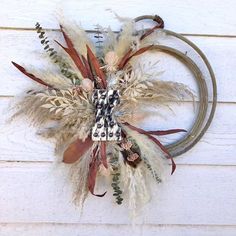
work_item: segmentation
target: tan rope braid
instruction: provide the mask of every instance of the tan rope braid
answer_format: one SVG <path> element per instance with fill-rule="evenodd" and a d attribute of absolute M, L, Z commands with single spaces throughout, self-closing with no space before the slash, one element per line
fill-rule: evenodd
<path fill-rule="evenodd" d="M 164 52 L 170 54 L 174 56 L 180 60 L 191 70 L 194 75 L 197 82 L 198 87 L 199 91 L 199 107 L 197 116 L 193 125 L 187 135 L 183 137 L 174 143 L 166 146 L 166 147 L 173 157 L 177 156 L 186 152 L 190 149 L 199 141 L 206 131 L 210 125 L 214 116 L 215 111 L 217 102 L 217 89 L 215 76 L 213 71 L 206 57 L 200 49 L 194 44 L 182 35 L 173 32 L 168 30 L 160 29 L 167 34 L 175 37 L 183 41 L 190 46 L 197 52 L 204 62 L 210 74 L 213 92 L 213 99 L 211 109 L 207 119 L 208 103 L 208 90 L 205 79 L 204 79 L 201 71 L 195 63 L 188 56 L 177 50 L 163 45 L 154 45 L 150 50 L 156 50 Z M 151 19 L 159 24 L 152 29 L 163 28 L 164 26 L 164 21 L 158 16 L 145 15 L 135 18 L 134 21 L 137 22 L 146 19 Z"/>

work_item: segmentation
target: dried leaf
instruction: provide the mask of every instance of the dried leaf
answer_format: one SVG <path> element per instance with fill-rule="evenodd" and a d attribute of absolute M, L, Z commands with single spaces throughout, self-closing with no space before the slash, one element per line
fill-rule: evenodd
<path fill-rule="evenodd" d="M 81 56 L 86 69 L 87 73 L 89 79 L 94 80 L 94 78 L 89 64 L 85 57 L 83 55 Z"/>
<path fill-rule="evenodd" d="M 124 67 L 129 61 L 132 57 L 140 55 L 145 52 L 147 51 L 152 47 L 154 46 L 152 45 L 151 45 L 141 48 L 133 54 L 131 55 L 129 54 L 131 54 L 129 50 L 128 53 L 125 55 L 126 59 L 124 57 L 124 62 L 122 62 L 122 67 L 121 65 L 120 69 L 124 68 Z"/>
<path fill-rule="evenodd" d="M 93 157 L 89 167 L 88 184 L 88 188 L 91 193 L 92 194 L 98 197 L 102 197 L 107 193 L 105 192 L 102 194 L 95 194 L 94 191 L 96 180 L 96 178 L 98 170 L 100 163 L 100 162 L 97 156 L 97 152 L 96 147 L 94 151 L 93 149 Z"/>
<path fill-rule="evenodd" d="M 40 106 L 43 108 L 47 108 L 48 109 L 52 108 L 53 105 L 51 104 L 45 104 Z"/>
<path fill-rule="evenodd" d="M 85 78 L 87 78 L 87 75 L 86 70 L 81 60 L 79 55 L 74 48 L 67 48 L 62 45 L 62 44 L 55 40 L 56 43 L 63 48 L 66 52 L 71 58 L 74 62 L 77 67 L 81 73 L 81 75 Z"/>
<path fill-rule="evenodd" d="M 24 74 L 33 80 L 37 82 L 50 88 L 52 88 L 52 86 L 46 83 L 42 80 L 36 77 L 32 74 L 26 71 L 25 68 L 24 68 L 18 64 L 12 61 L 12 64 L 19 70 Z"/>
<path fill-rule="evenodd" d="M 106 153 L 106 142 L 101 142 L 100 151 L 101 159 L 102 163 L 106 169 L 107 168 L 108 168 L 107 160 Z"/>
<path fill-rule="evenodd" d="M 118 68 L 119 70 L 123 69 L 125 65 L 127 60 L 130 56 L 132 52 L 131 48 L 123 57 L 119 63 Z"/>
<path fill-rule="evenodd" d="M 173 174 L 176 168 L 176 165 L 173 159 L 173 158 L 165 147 L 161 144 L 159 140 L 158 140 L 154 137 L 149 134 L 148 133 L 148 132 L 140 128 L 138 128 L 129 124 L 130 123 L 124 122 L 126 123 L 122 123 L 125 125 L 129 127 L 129 128 L 147 136 L 147 137 L 159 146 L 163 152 L 167 155 L 166 157 L 171 160 L 172 166 L 172 170 L 171 175 Z"/>
<path fill-rule="evenodd" d="M 146 133 L 153 135 L 161 136 L 171 134 L 182 132 L 187 132 L 186 130 L 182 129 L 173 129 L 169 130 L 165 130 L 159 131 L 161 130 L 155 131 L 146 131 Z"/>
<path fill-rule="evenodd" d="M 65 151 L 63 157 L 63 162 L 69 164 L 73 163 L 80 159 L 92 145 L 93 143 L 93 142 L 89 136 L 84 142 L 82 140 L 78 139 L 69 145 L 69 146 Z"/>
<path fill-rule="evenodd" d="M 99 77 L 101 79 L 103 88 L 106 88 L 107 86 L 107 84 L 104 72 L 102 70 L 100 67 L 100 65 L 97 58 L 96 57 L 93 53 L 91 49 L 90 49 L 88 45 L 86 45 L 87 49 L 87 58 L 90 63 L 93 67 L 98 78 Z"/>
<path fill-rule="evenodd" d="M 61 46 L 70 56 L 74 62 L 77 67 L 80 71 L 83 77 L 86 78 L 88 77 L 85 66 L 84 66 L 79 54 L 78 53 L 74 47 L 74 46 L 71 40 L 68 36 L 63 29 L 64 28 L 60 25 L 61 30 L 65 40 L 68 48 L 67 48 L 63 46 L 57 41 L 55 39 L 55 42 Z"/>

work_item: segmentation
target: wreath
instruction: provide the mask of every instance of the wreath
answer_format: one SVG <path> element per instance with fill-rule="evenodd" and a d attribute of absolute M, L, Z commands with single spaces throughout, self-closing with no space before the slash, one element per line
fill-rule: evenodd
<path fill-rule="evenodd" d="M 75 181 L 75 203 L 81 206 L 89 193 L 102 198 L 107 193 L 94 191 L 97 177 L 101 175 L 106 176 L 113 190 L 113 195 L 117 204 L 121 204 L 127 195 L 129 208 L 135 211 L 139 205 L 148 201 L 149 197 L 148 186 L 149 178 L 153 177 L 158 184 L 162 182 L 163 178 L 162 174 L 166 164 L 171 163 L 171 174 L 175 172 L 176 166 L 173 158 L 187 151 L 197 143 L 209 126 L 214 114 L 216 102 L 216 84 L 214 74 L 204 54 L 191 42 L 183 36 L 164 29 L 164 22 L 160 16 L 142 16 L 134 19 L 126 20 L 119 34 L 112 32 L 110 28 L 106 29 L 99 27 L 94 31 L 97 42 L 93 44 L 85 31 L 77 26 L 61 24 L 60 28 L 65 40 L 65 45 L 57 41 L 51 41 L 39 23 L 35 25 L 41 44 L 56 67 L 56 72 L 52 73 L 46 71 L 30 71 L 12 61 L 14 66 L 29 78 L 36 82 L 34 87 L 27 90 L 15 106 L 16 111 L 12 117 L 25 116 L 29 117 L 33 124 L 39 127 L 41 136 L 55 139 L 55 151 L 57 155 L 62 157 L 63 162 L 73 166 L 73 177 Z M 134 125 L 131 121 L 145 117 L 145 108 L 166 104 L 172 100 L 179 101 L 189 97 L 194 101 L 195 94 L 184 84 L 171 81 L 163 81 L 159 79 L 161 72 L 156 70 L 156 64 L 147 60 L 141 64 L 139 60 L 142 55 L 148 52 L 154 53 L 158 51 L 171 55 L 185 64 L 193 74 L 198 85 L 199 94 L 198 111 L 194 124 L 189 131 L 178 128 L 167 130 L 146 130 Z M 174 37 L 188 45 L 199 55 L 206 66 L 210 75 L 213 92 L 212 107 L 208 106 L 208 86 L 202 72 L 195 62 L 186 54 L 172 47 L 157 42 L 159 38 L 165 36 Z M 178 141 L 165 146 L 159 141 L 158 136 L 169 135 L 180 132 L 186 133 Z M 152 19 L 156 24 L 153 28 L 144 30 L 136 30 L 135 23 L 145 19 Z M 57 51 L 54 44 L 60 45 Z"/>

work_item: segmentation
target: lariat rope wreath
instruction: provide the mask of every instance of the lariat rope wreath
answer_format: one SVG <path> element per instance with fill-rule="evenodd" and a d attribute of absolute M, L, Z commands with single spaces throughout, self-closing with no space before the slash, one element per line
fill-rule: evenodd
<path fill-rule="evenodd" d="M 57 72 L 30 72 L 17 63 L 12 62 L 14 66 L 27 76 L 36 82 L 38 86 L 27 91 L 16 105 L 16 111 L 12 118 L 24 115 L 30 118 L 33 124 L 40 128 L 40 134 L 47 138 L 54 138 L 56 142 L 56 153 L 63 157 L 63 163 L 71 164 L 73 172 L 72 177 L 75 184 L 75 203 L 82 205 L 89 191 L 100 198 L 107 193 L 95 193 L 96 179 L 104 174 L 110 182 L 114 192 L 113 194 L 118 204 L 122 203 L 125 195 L 128 195 L 129 208 L 135 211 L 140 203 L 145 203 L 149 198 L 147 187 L 148 177 L 152 176 L 157 183 L 162 182 L 163 165 L 170 160 L 172 167 L 171 174 L 175 172 L 176 166 L 173 158 L 184 153 L 194 146 L 205 133 L 213 118 L 217 101 L 215 76 L 207 59 L 198 47 L 181 35 L 164 29 L 164 21 L 158 16 L 140 16 L 133 20 L 126 19 L 121 32 L 117 35 L 109 29 L 98 28 L 94 33 L 99 45 L 96 49 L 82 29 L 71 25 L 61 24 L 61 30 L 66 43 L 66 47 L 57 41 L 51 42 L 38 22 L 36 28 L 43 48 L 57 67 Z M 195 96 L 186 85 L 170 81 L 162 81 L 157 79 L 160 73 L 155 70 L 156 63 L 148 62 L 149 69 L 138 60 L 142 54 L 161 52 L 169 55 L 184 63 L 194 76 L 198 87 L 199 102 L 198 111 L 195 121 L 189 131 L 182 129 L 160 130 L 145 130 L 133 124 L 132 120 L 139 119 L 140 113 L 146 114 L 144 108 L 164 104 L 174 100 L 180 100 L 187 97 L 194 99 Z M 197 64 L 186 54 L 174 48 L 150 40 L 154 35 L 157 40 L 160 36 L 176 38 L 191 47 L 200 57 L 205 64 L 211 78 L 212 94 L 212 105 L 209 109 L 209 90 L 204 76 Z M 165 146 L 159 141 L 158 136 L 174 134 L 179 132 L 186 132 L 181 138 L 175 142 Z M 151 18 L 157 24 L 152 29 L 136 31 L 135 22 Z M 53 43 L 59 45 L 62 50 L 57 51 L 52 47 Z"/>

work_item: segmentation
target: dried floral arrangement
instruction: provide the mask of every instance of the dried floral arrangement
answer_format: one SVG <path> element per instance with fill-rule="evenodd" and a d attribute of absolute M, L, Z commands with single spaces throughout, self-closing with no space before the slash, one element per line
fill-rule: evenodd
<path fill-rule="evenodd" d="M 69 25 L 61 24 L 61 31 L 64 37 L 66 45 L 56 41 L 51 41 L 38 22 L 36 28 L 40 41 L 51 60 L 59 69 L 57 74 L 43 73 L 39 76 L 37 72 L 30 72 L 20 65 L 13 61 L 13 65 L 29 78 L 35 81 L 38 86 L 28 90 L 16 105 L 17 110 L 13 117 L 25 116 L 29 117 L 34 125 L 45 130 L 41 133 L 44 137 L 55 139 L 56 145 L 55 149 L 57 155 L 63 157 L 63 162 L 73 165 L 73 177 L 75 181 L 75 203 L 81 206 L 89 193 L 102 198 L 106 193 L 95 193 L 96 176 L 103 175 L 109 179 L 117 205 L 122 203 L 126 195 L 130 209 L 135 210 L 137 206 L 148 201 L 149 197 L 147 185 L 151 176 L 158 183 L 162 183 L 162 174 L 165 164 L 171 163 L 173 175 L 176 166 L 172 157 L 182 153 L 195 144 L 196 140 L 192 140 L 192 135 L 186 136 L 185 141 L 190 139 L 189 146 L 185 149 L 178 149 L 176 145 L 166 147 L 158 140 L 158 136 L 167 135 L 179 132 L 187 132 L 183 129 L 159 130 L 145 130 L 132 124 L 132 120 L 137 119 L 145 106 L 154 106 L 158 104 L 165 104 L 173 100 L 180 100 L 187 97 L 194 98 L 191 90 L 183 84 L 170 81 L 160 81 L 159 77 L 160 73 L 153 70 L 155 63 L 148 62 L 144 65 L 137 62 L 140 56 L 149 51 L 156 50 L 161 50 L 182 58 L 202 81 L 201 72 L 190 59 L 173 49 L 155 45 L 149 38 L 155 31 L 169 33 L 163 29 L 164 23 L 160 17 L 154 15 L 152 19 L 158 23 L 154 28 L 138 32 L 135 28 L 135 22 L 148 17 L 143 17 L 132 20 L 126 20 L 121 32 L 117 35 L 109 29 L 97 28 L 98 34 L 95 36 L 98 40 L 99 47 L 93 44 L 83 29 Z M 202 132 L 196 133 L 195 137 L 200 137 L 207 128 L 209 121 L 205 126 L 197 121 L 199 127 L 203 127 Z M 55 51 L 54 43 L 59 45 L 64 51 Z M 204 99 L 202 111 L 206 110 L 207 99 Z M 202 90 L 207 90 L 203 81 Z M 143 66 L 150 68 L 150 70 L 143 70 Z M 205 118 L 205 112 L 200 117 Z M 202 93 L 204 98 L 206 97 L 206 93 Z M 212 108 L 212 117 L 215 112 Z"/>

